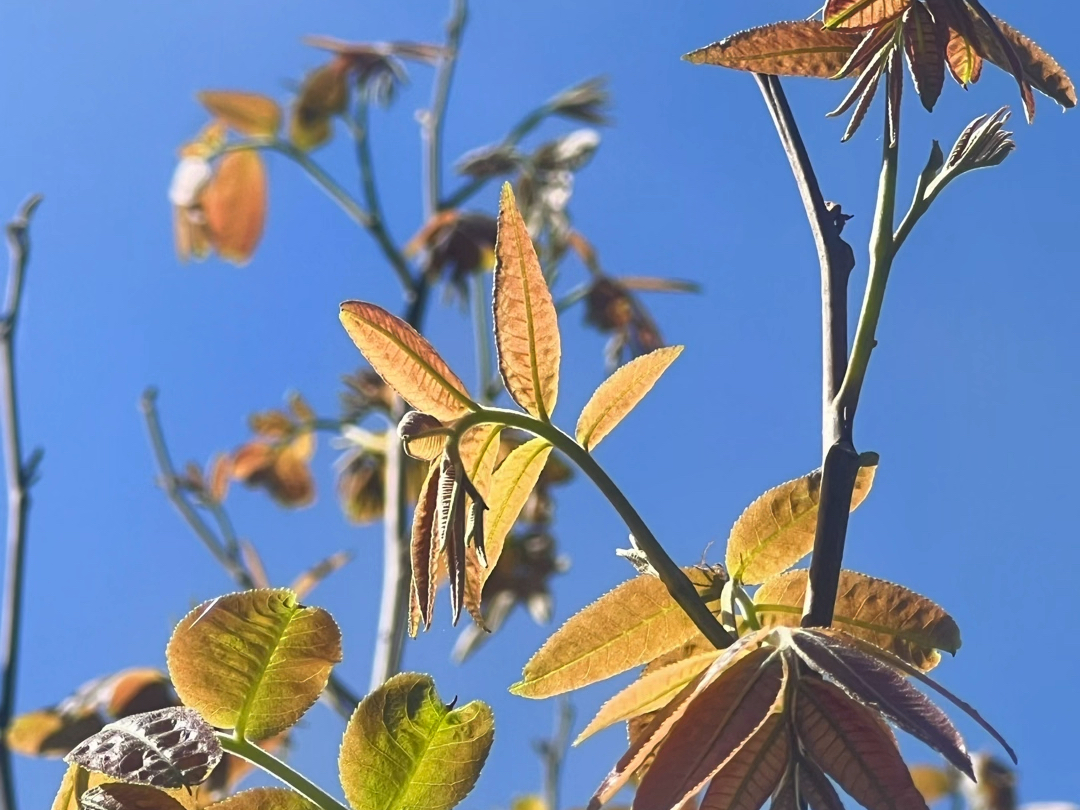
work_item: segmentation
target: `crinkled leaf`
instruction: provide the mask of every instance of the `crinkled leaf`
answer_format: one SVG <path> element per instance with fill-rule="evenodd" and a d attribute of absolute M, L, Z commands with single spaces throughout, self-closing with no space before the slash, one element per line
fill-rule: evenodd
<path fill-rule="evenodd" d="M 508 182 L 503 187 L 500 201 L 496 250 L 497 262 L 494 275 L 494 327 L 500 371 L 507 390 L 515 402 L 534 416 L 548 421 L 555 407 L 558 391 L 561 344 L 557 314 L 528 229 L 517 206 L 511 186 Z"/>
<path fill-rule="evenodd" d="M 214 175 L 201 195 L 200 201 L 209 231 L 211 242 L 221 257 L 237 265 L 246 264 L 250 259 L 262 235 L 267 209 L 267 180 L 264 162 L 257 151 L 251 149 L 227 153 L 221 158 Z"/>
<path fill-rule="evenodd" d="M 425 627 L 430 626 L 436 585 L 436 567 L 434 563 L 437 552 L 436 522 L 440 466 L 437 461 L 430 466 L 422 487 L 413 516 L 410 546 L 412 576 L 409 621 L 410 636 L 415 637 L 422 623 Z"/>
<path fill-rule="evenodd" d="M 243 791 L 211 805 L 206 809 L 221 810 L 316 810 L 316 805 L 304 797 L 292 790 L 285 788 L 276 788 L 262 787 Z"/>
<path fill-rule="evenodd" d="M 697 627 L 672 598 L 663 583 L 654 576 L 642 575 L 623 583 L 569 619 L 525 665 L 522 681 L 511 687 L 511 691 L 523 697 L 544 698 L 580 688 L 646 663 L 681 645 L 696 635 Z M 710 569 L 686 568 L 686 572 L 702 596 L 717 607 L 723 579 Z"/>
<path fill-rule="evenodd" d="M 167 648 L 169 671 L 177 692 L 185 704 L 198 709 L 209 722 L 220 728 L 238 728 L 248 739 L 262 740 L 290 727 L 312 706 L 325 687 L 333 665 L 341 660 L 341 636 L 335 621 L 324 609 L 300 606 L 294 594 L 286 589 L 261 589 L 227 595 L 195 607 L 177 626 Z"/>
<path fill-rule="evenodd" d="M 726 567 L 733 578 L 749 584 L 757 584 L 789 568 L 812 550 L 820 495 L 821 474 L 819 470 L 772 488 L 749 505 L 734 525 L 729 536 L 726 554 Z M 878 458 L 876 453 L 863 453 L 852 499 L 852 510 L 861 504 L 871 488 L 876 471 Z"/>
<path fill-rule="evenodd" d="M 450 369 L 427 340 L 405 322 L 380 307 L 360 301 L 349 301 L 341 304 L 340 319 L 350 337 L 382 379 L 413 407 L 444 422 L 453 421 L 476 407 L 462 382 Z"/>
<path fill-rule="evenodd" d="M 774 23 L 738 33 L 688 54 L 684 58 L 694 64 L 706 64 L 782 76 L 799 76 L 830 78 L 840 70 L 858 45 L 861 37 L 850 33 L 826 30 L 815 19 Z"/>
<path fill-rule="evenodd" d="M 494 735 L 494 723 L 491 709 L 477 700 L 455 709 L 441 701 L 430 676 L 405 673 L 393 677 L 363 700 L 354 713 L 346 729 L 339 758 L 339 771 L 346 798 L 354 810 L 450 810 L 471 791 L 487 757 Z"/>
<path fill-rule="evenodd" d="M 955 654 L 961 644 L 959 629 L 952 617 L 934 602 L 902 586 L 854 572 L 845 570 L 841 572 L 835 606 L 834 624 L 838 629 L 879 646 L 925 671 L 932 669 L 940 660 L 939 649 Z M 783 573 L 766 581 L 753 597 L 762 625 L 798 626 L 803 608 L 808 577 L 806 569 Z"/>
<path fill-rule="evenodd" d="M 261 94 L 233 91 L 203 91 L 197 94 L 198 99 L 211 114 L 231 128 L 245 135 L 269 137 L 275 135 L 280 127 L 282 112 L 280 107 L 275 101 Z"/>
<path fill-rule="evenodd" d="M 936 750 L 963 773 L 971 774 L 971 763 L 961 736 L 946 714 L 891 667 L 851 646 L 835 631 L 797 631 L 792 632 L 793 646 L 803 660 L 815 671 L 832 679 L 851 695 L 887 717 L 897 726 Z"/>
<path fill-rule="evenodd" d="M 82 810 L 183 810 L 183 805 L 170 795 L 156 788 L 145 785 L 118 782 L 106 784 L 90 789 L 83 794 L 79 803 Z"/>
<path fill-rule="evenodd" d="M 765 721 L 738 749 L 723 766 L 713 779 L 700 803 L 699 810 L 758 810 L 771 795 L 785 773 L 790 753 L 790 736 L 784 715 L 774 711 Z"/>
<path fill-rule="evenodd" d="M 653 670 L 644 672 L 640 678 L 608 700 L 577 738 L 574 744 L 579 744 L 597 732 L 615 723 L 658 710 L 668 703 L 691 681 L 711 665 L 722 652 L 712 649 Z"/>
<path fill-rule="evenodd" d="M 852 700 L 836 687 L 828 683 L 804 677 L 800 682 L 796 708 L 796 721 L 800 740 L 811 758 L 850 795 L 868 810 L 925 810 L 926 805 L 916 788 L 891 736 L 871 710 Z"/>
<path fill-rule="evenodd" d="M 587 450 L 592 450 L 645 396 L 664 372 L 683 350 L 682 345 L 657 349 L 639 357 L 620 367 L 599 386 L 582 411 L 576 427 L 576 440 Z"/>
<path fill-rule="evenodd" d="M 502 552 L 506 538 L 544 470 L 553 446 L 546 439 L 534 438 L 515 448 L 502 462 L 492 475 L 487 496 L 488 514 L 485 520 L 485 536 L 484 543 L 488 564 L 484 574 L 485 581 L 493 571 Z M 497 452 L 493 446 L 489 452 Z"/>
<path fill-rule="evenodd" d="M 638 788 L 634 803 L 636 810 L 667 810 L 677 806 L 700 791 L 732 755 L 782 707 L 782 695 L 785 679 L 781 657 L 773 651 L 762 649 L 749 654 L 731 666 L 696 694 L 688 710 L 673 726 Z"/>
<path fill-rule="evenodd" d="M 854 30 L 865 30 L 879 25 L 902 14 L 911 4 L 911 0 L 828 0 L 823 13 L 824 26 L 829 29 Z"/>
<path fill-rule="evenodd" d="M 220 760 L 223 752 L 213 730 L 195 709 L 184 707 L 171 707 L 166 709 L 129 716 L 108 725 L 76 747 L 65 757 L 66 761 L 120 780 L 164 788 L 192 787 L 201 783 Z"/>

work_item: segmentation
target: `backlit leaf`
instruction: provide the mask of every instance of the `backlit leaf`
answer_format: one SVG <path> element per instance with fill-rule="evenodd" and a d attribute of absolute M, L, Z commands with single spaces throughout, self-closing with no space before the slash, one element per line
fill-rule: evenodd
<path fill-rule="evenodd" d="M 169 671 L 177 692 L 185 704 L 198 709 L 209 722 L 220 728 L 235 728 L 250 740 L 265 739 L 292 726 L 313 704 L 324 689 L 333 665 L 341 660 L 341 634 L 330 614 L 320 608 L 300 606 L 294 594 L 286 589 L 261 589 L 226 595 L 198 606 L 180 621 L 167 647 Z"/>
<path fill-rule="evenodd" d="M 65 714 L 53 708 L 24 713 L 16 717 L 7 728 L 5 734 L 8 747 L 11 751 L 27 756 L 62 757 L 83 740 L 101 730 L 105 724 L 101 716 L 92 709 L 75 715 Z"/>
<path fill-rule="evenodd" d="M 1033 87 L 1066 108 L 1076 107 L 1077 102 L 1077 92 L 1074 84 L 1060 64 L 1030 38 L 1001 20 L 997 20 L 998 27 L 1015 52 L 1023 69 L 1024 76 Z M 1009 61 L 1002 47 L 987 32 L 987 28 L 981 20 L 976 20 L 976 28 L 981 32 L 980 43 L 986 50 L 985 56 L 1003 70 L 1010 71 Z"/>
<path fill-rule="evenodd" d="M 597 732 L 615 723 L 658 710 L 668 703 L 691 681 L 705 670 L 722 652 L 717 650 L 710 650 L 681 660 L 645 673 L 637 680 L 607 701 L 574 742 L 575 746 Z"/>
<path fill-rule="evenodd" d="M 267 180 L 264 162 L 257 151 L 249 149 L 227 153 L 220 159 L 214 175 L 202 193 L 201 204 L 207 223 L 211 243 L 222 258 L 238 265 L 246 264 L 253 254 L 263 232 L 267 208 Z"/>
<path fill-rule="evenodd" d="M 946 50 L 946 56 L 947 64 L 954 78 L 961 86 L 966 87 L 977 82 L 981 76 L 983 60 L 969 40 L 962 34 L 954 30 L 950 30 L 950 36 Z"/>
<path fill-rule="evenodd" d="M 936 20 L 928 9 L 920 1 L 912 4 L 904 17 L 904 42 L 908 64 L 916 90 L 924 107 L 932 112 L 944 85 L 946 48 L 949 37 L 949 30 L 942 20 Z"/>
<path fill-rule="evenodd" d="M 500 200 L 496 249 L 497 261 L 494 276 L 494 325 L 500 372 L 507 390 L 518 405 L 540 419 L 549 420 L 557 400 L 561 343 L 556 310 L 527 227 L 518 209 L 510 183 L 505 183 Z"/>
<path fill-rule="evenodd" d="M 80 800 L 81 810 L 183 810 L 183 805 L 167 793 L 150 786 L 118 782 L 101 785 L 85 792 Z"/>
<path fill-rule="evenodd" d="M 785 679 L 781 657 L 774 651 L 762 649 L 746 655 L 697 693 L 687 711 L 673 726 L 638 788 L 634 803 L 636 810 L 669 810 L 700 791 L 742 744 L 760 729 L 782 706 L 782 696 Z"/>
<path fill-rule="evenodd" d="M 792 566 L 812 550 L 816 525 L 821 479 L 819 470 L 772 488 L 749 505 L 734 525 L 729 536 L 726 554 L 726 567 L 733 578 L 749 584 L 758 584 Z M 860 456 L 860 467 L 852 497 L 852 510 L 861 504 L 872 486 L 878 459 L 876 453 L 865 453 Z"/>
<path fill-rule="evenodd" d="M 925 803 L 915 787 L 893 739 L 871 710 L 850 699 L 838 688 L 828 683 L 804 677 L 800 682 L 796 710 L 796 720 L 800 739 L 812 759 L 850 795 L 868 810 L 925 810 Z"/>
<path fill-rule="evenodd" d="M 75 748 L 65 757 L 66 761 L 120 780 L 164 788 L 192 787 L 202 782 L 221 759 L 223 753 L 213 730 L 194 708 L 172 707 L 130 716 L 110 724 Z"/>
<path fill-rule="evenodd" d="M 939 752 L 961 772 L 971 774 L 971 763 L 961 736 L 946 714 L 894 669 L 847 643 L 845 634 L 834 631 L 811 631 L 797 630 L 792 632 L 793 646 L 803 660 L 815 671 L 832 679 L 856 699 L 872 707 L 902 729 Z"/>
<path fill-rule="evenodd" d="M 825 27 L 831 29 L 864 30 L 877 26 L 900 15 L 912 4 L 912 0 L 827 0 L 823 16 Z"/>
<path fill-rule="evenodd" d="M 851 33 L 825 30 L 817 20 L 802 20 L 776 23 L 744 31 L 687 54 L 684 58 L 694 64 L 706 64 L 782 76 L 799 76 L 830 78 L 840 70 L 860 42 L 860 36 Z"/>
<path fill-rule="evenodd" d="M 211 114 L 231 128 L 245 135 L 269 137 L 275 135 L 280 127 L 282 112 L 278 104 L 266 96 L 254 93 L 231 91 L 204 91 L 197 94 L 198 99 Z"/>
<path fill-rule="evenodd" d="M 316 805 L 291 789 L 262 787 L 243 791 L 211 805 L 206 809 L 221 810 L 316 810 Z"/>
<path fill-rule="evenodd" d="M 582 411 L 577 423 L 576 440 L 587 450 L 592 450 L 644 397 L 668 367 L 684 349 L 681 345 L 661 348 L 633 360 L 619 368 L 598 387 Z"/>
<path fill-rule="evenodd" d="M 926 765 L 916 765 L 910 767 L 911 776 L 916 787 L 926 802 L 930 804 L 950 794 L 956 789 L 955 779 L 946 768 Z"/>
<path fill-rule="evenodd" d="M 448 810 L 460 802 L 471 790 L 487 757 L 494 735 L 494 722 L 490 707 L 476 700 L 456 709 L 441 702 L 430 676 L 405 673 L 393 677 L 363 700 L 354 713 L 346 729 L 339 758 L 339 771 L 346 798 L 354 810 Z"/>
<path fill-rule="evenodd" d="M 534 438 L 512 450 L 493 473 L 487 495 L 488 514 L 485 520 L 485 548 L 488 564 L 484 574 L 484 580 L 493 572 L 504 547 L 506 538 L 544 470 L 553 446 L 546 439 Z M 498 452 L 495 447 L 488 452 Z"/>
<path fill-rule="evenodd" d="M 664 585 L 656 576 L 642 575 L 623 583 L 570 618 L 525 665 L 522 681 L 510 688 L 512 692 L 524 697 L 539 698 L 548 697 L 583 687 L 646 663 L 683 644 L 698 633 L 696 626 L 672 598 Z M 704 599 L 717 609 L 723 581 L 714 571 L 698 568 L 685 568 L 686 572 Z"/>
<path fill-rule="evenodd" d="M 790 751 L 790 735 L 783 713 L 773 712 L 765 721 L 738 749 L 715 776 L 701 801 L 699 810 L 758 810 L 771 795 L 783 776 L 787 767 Z"/>
<path fill-rule="evenodd" d="M 444 422 L 453 421 L 477 407 L 468 394 L 464 385 L 445 363 L 428 341 L 404 321 L 375 305 L 357 301 L 349 301 L 341 304 L 340 319 L 349 335 L 368 361 L 385 382 L 413 407 Z"/>
<path fill-rule="evenodd" d="M 440 464 L 436 462 L 431 464 L 421 489 L 413 517 L 410 546 L 412 578 L 410 596 L 409 631 L 411 636 L 415 637 L 421 624 L 430 626 L 436 584 L 436 560 L 438 541 L 435 535 Z"/>
<path fill-rule="evenodd" d="M 877 645 L 925 671 L 932 669 L 940 660 L 939 649 L 955 654 L 960 646 L 960 632 L 954 620 L 940 607 L 925 597 L 899 585 L 847 570 L 841 572 L 835 608 L 834 625 L 849 634 Z M 798 626 L 803 608 L 808 577 L 807 570 L 787 571 L 766 581 L 753 597 L 762 625 Z"/>

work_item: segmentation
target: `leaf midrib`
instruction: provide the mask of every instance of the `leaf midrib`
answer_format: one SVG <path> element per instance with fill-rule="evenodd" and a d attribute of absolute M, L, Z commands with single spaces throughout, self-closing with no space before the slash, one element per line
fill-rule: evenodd
<path fill-rule="evenodd" d="M 523 291 L 523 301 L 525 308 L 526 327 L 528 336 L 529 360 L 535 400 L 539 418 L 544 421 L 549 421 L 549 416 L 540 383 L 538 359 L 536 349 L 535 325 L 533 317 L 531 291 L 529 281 L 529 274 L 525 248 L 522 242 L 524 238 L 529 240 L 529 248 L 531 249 L 531 239 L 528 235 L 522 219 L 516 218 L 513 234 L 517 250 L 517 262 L 519 266 L 519 275 Z"/>

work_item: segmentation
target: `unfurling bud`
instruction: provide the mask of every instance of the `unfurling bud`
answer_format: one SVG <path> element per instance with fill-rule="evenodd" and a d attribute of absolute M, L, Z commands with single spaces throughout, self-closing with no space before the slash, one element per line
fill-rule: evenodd
<path fill-rule="evenodd" d="M 434 417 L 418 411 L 410 411 L 403 416 L 398 427 L 398 434 L 408 455 L 419 460 L 431 461 L 437 458 L 445 449 L 448 432 L 440 421 Z"/>

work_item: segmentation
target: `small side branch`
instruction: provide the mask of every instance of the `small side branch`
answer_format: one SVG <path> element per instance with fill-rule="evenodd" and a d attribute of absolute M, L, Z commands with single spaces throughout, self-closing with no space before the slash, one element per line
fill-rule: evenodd
<path fill-rule="evenodd" d="M 25 202 L 7 228 L 10 262 L 7 293 L 3 313 L 0 317 L 0 419 L 2 423 L 4 464 L 8 494 L 7 552 L 2 610 L 0 617 L 0 804 L 1 810 L 15 810 L 16 802 L 10 754 L 6 744 L 5 731 L 13 718 L 21 625 L 26 527 L 30 503 L 29 490 L 34 480 L 40 452 L 36 452 L 28 459 L 23 458 L 18 409 L 14 345 L 30 251 L 29 226 L 32 215 L 43 198 L 36 194 Z"/>
<path fill-rule="evenodd" d="M 559 810 L 562 775 L 562 766 L 567 752 L 571 744 L 575 713 L 573 705 L 568 699 L 564 698 L 558 704 L 555 727 L 551 738 L 535 741 L 534 746 L 541 760 L 543 771 L 543 793 L 545 810 Z"/>

